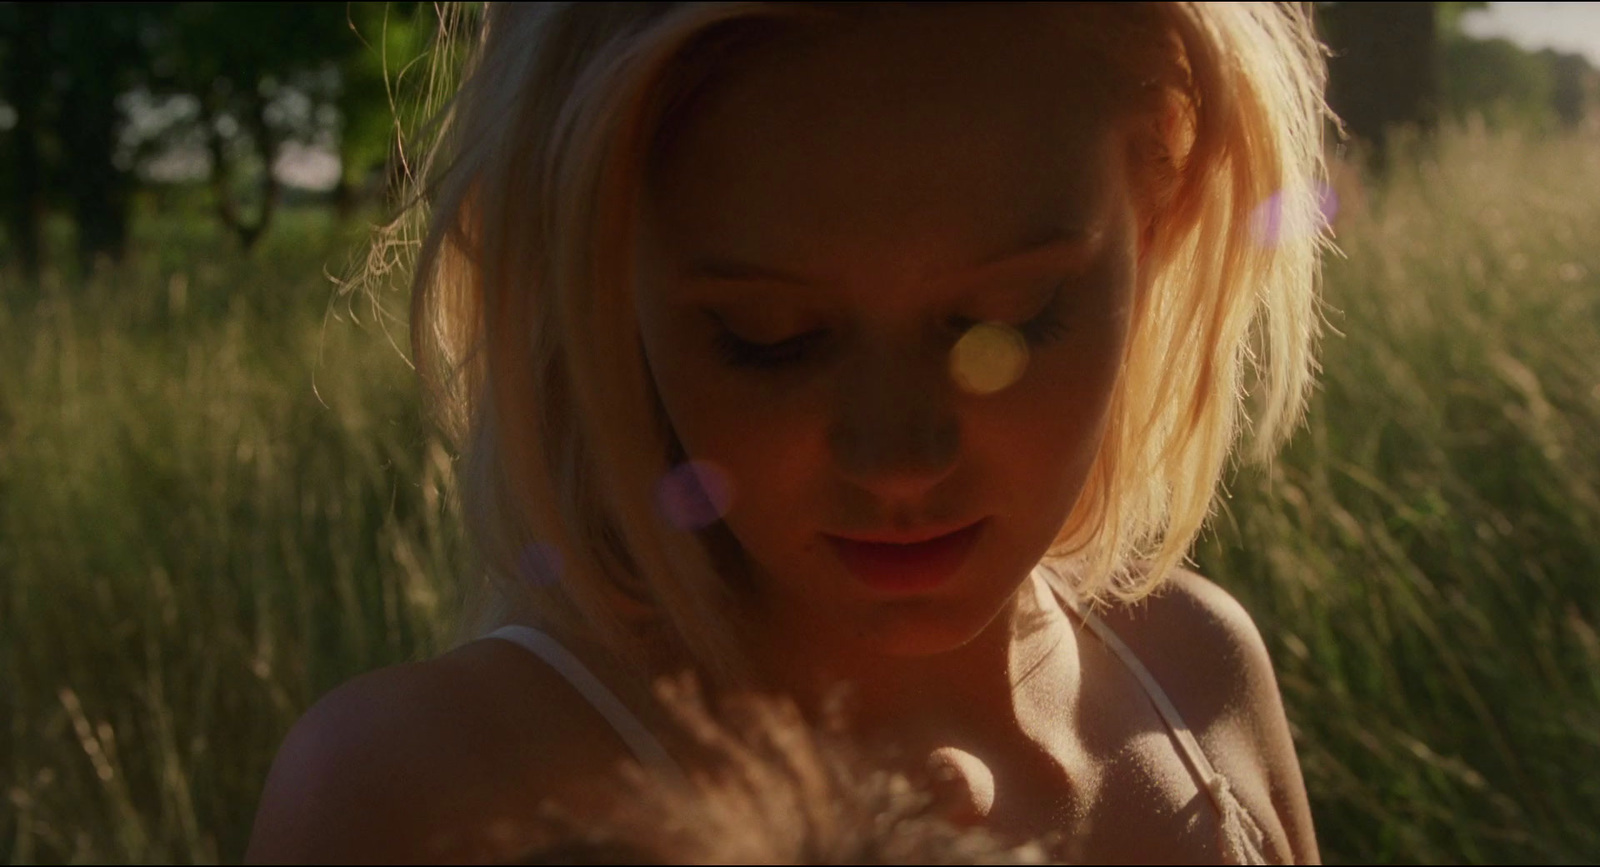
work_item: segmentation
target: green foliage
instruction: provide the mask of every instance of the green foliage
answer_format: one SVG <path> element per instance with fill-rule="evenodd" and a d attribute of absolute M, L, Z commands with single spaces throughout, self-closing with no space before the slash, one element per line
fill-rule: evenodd
<path fill-rule="evenodd" d="M 288 74 L 310 73 L 348 49 L 349 35 L 345 22 L 346 12 L 341 4 L 230 2 L 177 3 L 160 14 L 159 52 L 153 66 L 187 92 L 200 93 L 211 90 L 241 93 L 273 85 L 272 80 Z"/>
<path fill-rule="evenodd" d="M 1558 52 L 1550 49 L 1529 51 L 1503 38 L 1477 39 L 1465 34 L 1461 20 L 1469 13 L 1487 8 L 1487 3 L 1435 3 L 1439 30 L 1440 106 L 1446 118 L 1462 124 L 1477 116 L 1494 128 L 1517 128 L 1527 131 L 1549 131 L 1559 127 L 1574 128 L 1593 110 L 1593 90 L 1600 75 L 1583 55 Z"/>
<path fill-rule="evenodd" d="M 1464 123 L 1476 116 L 1493 127 L 1538 131 L 1578 127 L 1592 110 L 1596 90 L 1600 90 L 1600 75 L 1581 54 L 1526 50 L 1503 38 L 1479 39 L 1468 35 L 1462 24 L 1473 13 L 1488 8 L 1485 2 L 1412 3 L 1340 2 L 1315 4 L 1318 31 L 1330 49 L 1328 98 L 1349 131 L 1385 152 L 1384 136 L 1390 127 L 1432 128 L 1437 122 Z"/>
<path fill-rule="evenodd" d="M 407 123 L 421 81 L 428 73 L 429 48 L 439 23 L 427 12 L 419 11 L 414 4 L 361 3 L 350 5 L 349 28 L 360 44 L 358 49 L 345 52 L 339 68 L 342 84 L 338 105 L 341 118 L 340 149 L 346 178 L 355 181 L 386 165 L 398 137 L 397 125 Z"/>
<path fill-rule="evenodd" d="M 1441 78 L 1441 102 L 1447 115 L 1460 123 L 1476 113 L 1495 126 L 1516 126 L 1533 130 L 1551 129 L 1555 123 L 1555 70 L 1546 55 L 1527 51 L 1504 39 L 1477 39 L 1456 37 L 1443 39 L 1438 54 L 1443 71 Z"/>
<path fill-rule="evenodd" d="M 36 270 L 41 216 L 49 208 L 70 211 L 77 225 L 84 269 L 101 253 L 120 255 L 125 241 L 127 209 L 143 163 L 170 151 L 207 157 L 215 213 L 247 248 L 263 235 L 282 196 L 272 168 L 288 143 L 326 147 L 340 155 L 343 174 L 335 199 L 349 213 L 367 176 L 387 162 L 396 136 L 395 117 L 407 117 L 407 78 L 422 79 L 441 13 L 430 3 L 203 3 L 57 4 L 0 4 L 0 101 L 17 114 L 16 128 L 0 136 L 0 191 L 6 200 L 7 243 L 29 271 Z"/>
<path fill-rule="evenodd" d="M 416 4 L 278 4 L 233 2 L 182 4 L 161 18 L 151 87 L 164 97 L 188 97 L 199 108 L 194 114 L 178 114 L 166 137 L 189 135 L 206 141 L 219 217 L 249 248 L 269 224 L 279 193 L 273 169 L 284 143 L 292 141 L 333 147 L 341 158 L 340 204 L 348 204 L 354 182 L 388 158 L 396 109 L 390 63 L 400 70 L 422 57 L 432 36 L 434 20 Z M 254 181 L 239 183 L 241 173 Z"/>
<path fill-rule="evenodd" d="M 1478 0 L 1472 2 L 1434 2 L 1438 31 L 1442 38 L 1463 37 L 1462 20 L 1465 15 L 1470 12 L 1486 10 L 1490 4 Z"/>
<path fill-rule="evenodd" d="M 50 206 L 70 211 L 78 225 L 78 259 L 86 264 L 99 254 L 120 254 L 127 235 L 126 208 L 133 181 L 124 167 L 116 164 L 115 147 L 122 123 L 115 103 L 120 95 L 138 82 L 138 74 L 150 55 L 143 28 L 149 8 L 142 4 L 0 4 L 0 97 L 15 114 L 15 125 L 0 141 L 0 157 L 6 170 L 0 181 L 10 246 L 27 271 L 36 270 L 41 211 Z"/>
<path fill-rule="evenodd" d="M 197 97 L 205 108 L 200 120 L 210 123 L 229 117 L 227 138 L 252 134 L 248 120 L 260 100 L 277 101 L 271 136 L 336 143 L 346 172 L 357 179 L 386 163 L 396 136 L 396 120 L 405 115 L 419 79 L 426 78 L 428 53 L 439 27 L 438 13 L 431 5 L 414 3 L 279 4 L 235 3 L 185 3 L 168 15 L 160 29 L 162 52 L 154 64 L 158 89 Z"/>

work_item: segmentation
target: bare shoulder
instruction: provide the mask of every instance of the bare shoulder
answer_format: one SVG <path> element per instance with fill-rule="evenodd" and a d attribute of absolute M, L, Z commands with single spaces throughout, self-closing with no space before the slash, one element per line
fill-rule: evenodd
<path fill-rule="evenodd" d="M 329 692 L 295 724 L 276 757 L 259 805 L 246 860 L 251 862 L 304 863 L 426 862 L 502 860 L 516 853 L 538 804 L 586 776 L 613 767 L 626 752 L 602 718 L 560 676 L 519 648 L 500 641 L 478 641 L 431 661 L 394 666 L 363 675 Z"/>
<path fill-rule="evenodd" d="M 1244 607 L 1223 588 L 1194 572 L 1178 569 L 1159 592 L 1139 604 L 1114 607 L 1103 616 L 1145 664 L 1204 747 L 1209 758 L 1232 783 L 1240 798 L 1270 808 L 1279 819 L 1294 861 L 1304 863 L 1320 860 L 1304 784 L 1269 653 L 1256 625 Z"/>
<path fill-rule="evenodd" d="M 1247 611 L 1223 588 L 1193 572 L 1179 568 L 1158 592 L 1137 604 L 1114 607 L 1104 613 L 1104 618 L 1131 646 L 1183 712 L 1190 725 L 1201 730 L 1214 720 L 1255 713 L 1263 698 L 1277 699 L 1277 689 L 1265 643 Z"/>

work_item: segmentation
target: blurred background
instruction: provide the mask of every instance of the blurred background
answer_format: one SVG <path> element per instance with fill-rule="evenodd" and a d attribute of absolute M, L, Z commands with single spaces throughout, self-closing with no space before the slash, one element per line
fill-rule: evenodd
<path fill-rule="evenodd" d="M 0 861 L 232 862 L 241 856 L 264 775 L 286 729 L 318 695 L 356 673 L 444 648 L 462 575 L 451 456 L 423 421 L 407 357 L 403 267 L 353 289 L 349 281 L 367 262 L 402 263 L 403 249 L 370 242 L 395 205 L 388 191 L 414 158 L 396 134 L 419 119 L 433 53 L 460 47 L 432 4 L 60 4 L 0 3 L 0 771 Z M 1195 559 L 1253 612 L 1273 652 L 1328 861 L 1593 862 L 1600 859 L 1600 66 L 1600 10 L 1591 3 L 1316 3 L 1319 25 L 1333 50 L 1330 100 L 1347 124 L 1327 199 L 1342 252 L 1327 262 L 1324 371 L 1306 428 L 1270 467 L 1240 466 Z"/>

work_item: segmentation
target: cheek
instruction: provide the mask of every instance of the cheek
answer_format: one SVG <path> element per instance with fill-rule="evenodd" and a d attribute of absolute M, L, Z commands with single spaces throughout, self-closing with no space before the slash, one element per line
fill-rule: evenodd
<path fill-rule="evenodd" d="M 985 450 L 1001 468 L 1009 490 L 1032 492 L 1030 499 L 1073 500 L 1097 453 L 1120 366 L 1120 341 L 1105 339 L 1068 347 L 1057 347 L 1034 358 L 1029 377 L 1003 399 L 973 414 L 974 422 L 970 427 L 973 448 Z"/>
<path fill-rule="evenodd" d="M 680 445 L 690 459 L 711 463 L 727 477 L 732 489 L 730 521 L 736 528 L 751 516 L 790 509 L 798 503 L 810 479 L 817 477 L 825 439 L 822 430 L 825 409 L 810 393 L 817 389 L 763 385 L 757 378 L 726 368 L 706 346 L 697 344 L 693 328 L 650 329 L 647 325 L 643 330 L 647 357 L 661 402 Z"/>
<path fill-rule="evenodd" d="M 976 400 L 970 415 L 971 446 L 981 451 L 1006 479 L 1007 490 L 1029 491 L 1028 500 L 1042 508 L 1047 500 L 1051 509 L 1069 509 L 1076 500 L 1103 437 L 1112 398 L 1122 371 L 1133 289 L 1131 261 L 1112 263 L 1093 304 L 1081 305 L 1070 318 L 1071 328 L 1060 340 L 1034 350 L 1025 376 L 1012 388 L 990 398 Z"/>

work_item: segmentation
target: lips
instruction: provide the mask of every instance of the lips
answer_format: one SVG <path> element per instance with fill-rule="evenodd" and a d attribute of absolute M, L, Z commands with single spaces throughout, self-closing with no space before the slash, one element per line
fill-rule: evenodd
<path fill-rule="evenodd" d="M 962 568 L 986 526 L 986 518 L 950 532 L 918 531 L 875 534 L 854 538 L 826 535 L 839 559 L 856 578 L 873 590 L 895 594 L 925 592 L 945 584 Z"/>

